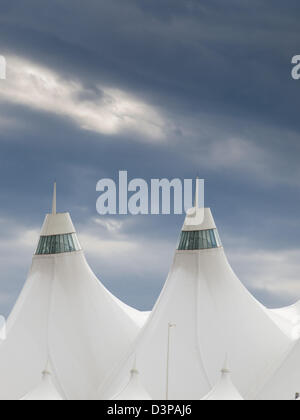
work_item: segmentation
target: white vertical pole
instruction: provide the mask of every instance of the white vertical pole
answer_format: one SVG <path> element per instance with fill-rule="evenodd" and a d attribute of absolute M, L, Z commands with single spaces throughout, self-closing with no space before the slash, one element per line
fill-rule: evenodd
<path fill-rule="evenodd" d="M 166 400 L 170 399 L 169 398 L 169 376 L 170 358 L 170 347 L 171 329 L 174 327 L 176 327 L 176 324 L 169 323 L 168 326 L 168 334 L 167 353 L 167 360 L 166 379 Z"/>
<path fill-rule="evenodd" d="M 55 215 L 56 213 L 56 181 L 54 184 L 53 196 L 52 209 L 52 214 Z"/>
<path fill-rule="evenodd" d="M 196 186 L 195 201 L 195 207 L 196 209 L 199 208 L 199 177 L 197 177 L 196 180 Z"/>

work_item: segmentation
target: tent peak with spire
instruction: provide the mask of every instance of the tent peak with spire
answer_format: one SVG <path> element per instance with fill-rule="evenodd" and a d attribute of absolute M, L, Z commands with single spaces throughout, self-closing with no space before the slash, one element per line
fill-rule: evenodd
<path fill-rule="evenodd" d="M 212 400 L 245 400 L 234 385 L 231 378 L 231 372 L 228 366 L 227 357 L 221 371 L 221 376 L 218 382 L 208 394 L 202 399 L 207 401 Z"/>
<path fill-rule="evenodd" d="M 17 400 L 32 391 L 40 381 L 41 372 L 43 371 L 43 383 L 48 383 L 52 377 L 44 366 L 47 359 L 51 360 L 51 372 L 55 371 L 55 383 L 66 398 L 71 400 L 92 399 L 95 391 L 108 375 L 113 366 L 119 362 L 134 343 L 140 330 L 147 319 L 147 315 L 123 303 L 109 292 L 93 273 L 85 257 L 69 213 L 57 213 L 56 202 L 56 184 L 55 182 L 52 203 L 52 213 L 46 215 L 37 247 L 32 259 L 31 267 L 22 291 L 7 321 L 7 336 L 5 341 L 0 342 L 0 399 Z"/>

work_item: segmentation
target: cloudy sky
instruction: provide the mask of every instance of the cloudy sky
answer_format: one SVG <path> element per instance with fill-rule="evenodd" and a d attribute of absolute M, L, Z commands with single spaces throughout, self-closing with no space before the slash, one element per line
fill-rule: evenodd
<path fill-rule="evenodd" d="M 99 179 L 108 177 L 116 179 L 119 170 L 128 170 L 130 178 L 192 178 L 198 175 L 206 180 L 206 205 L 211 207 L 231 264 L 243 282 L 263 304 L 273 307 L 292 303 L 300 298 L 300 143 L 300 123 L 299 114 L 300 82 L 291 78 L 291 58 L 299 53 L 299 1 L 259 0 L 110 0 L 47 0 L 0 0 L 0 53 L 7 59 L 7 79 L 0 82 L 0 313 L 7 315 L 25 281 L 44 216 L 50 210 L 52 183 L 56 178 L 58 185 L 58 211 L 70 211 L 92 268 L 107 287 L 127 303 L 142 309 L 151 309 L 165 280 L 183 221 L 183 216 L 121 216 L 100 217 L 96 212 L 96 184 Z"/>

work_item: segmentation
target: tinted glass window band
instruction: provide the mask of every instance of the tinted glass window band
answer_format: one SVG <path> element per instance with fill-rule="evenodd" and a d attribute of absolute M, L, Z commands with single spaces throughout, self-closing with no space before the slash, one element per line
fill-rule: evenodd
<path fill-rule="evenodd" d="M 72 252 L 81 250 L 81 247 L 75 233 L 71 234 L 57 235 L 45 236 L 41 236 L 39 241 L 35 255 L 50 255 L 64 253 Z"/>
<path fill-rule="evenodd" d="M 220 247 L 221 243 L 216 229 L 207 229 L 209 230 L 195 231 L 182 231 L 179 243 L 178 250 L 196 250 L 216 248 Z"/>

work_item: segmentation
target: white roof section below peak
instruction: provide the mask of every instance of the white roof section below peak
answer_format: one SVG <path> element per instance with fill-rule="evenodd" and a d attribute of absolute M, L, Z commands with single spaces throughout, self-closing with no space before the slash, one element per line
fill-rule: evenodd
<path fill-rule="evenodd" d="M 56 214 L 53 205 L 54 214 L 47 215 L 42 231 L 42 242 L 46 238 L 46 246 L 34 256 L 25 285 L 7 321 L 7 340 L 0 340 L 0 400 L 17 400 L 24 396 L 28 399 L 57 399 L 56 387 L 65 400 L 90 400 L 115 366 L 122 360 L 132 347 L 144 322 L 139 317 L 140 313 L 116 301 L 95 275 L 89 266 L 82 251 L 74 252 L 72 248 L 77 248 L 75 237 L 75 229 L 68 213 Z M 41 382 L 41 373 L 47 359 L 51 359 L 52 376 L 45 375 Z M 55 234 L 71 236 L 67 238 L 52 238 Z M 54 242 L 56 253 L 51 254 Z"/>
<path fill-rule="evenodd" d="M 112 298 L 122 309 L 134 322 L 139 328 L 142 328 L 146 323 L 150 316 L 151 312 L 152 311 L 141 311 L 134 308 L 126 304 L 109 292 Z"/>
<path fill-rule="evenodd" d="M 42 229 L 41 234 L 41 236 L 46 236 L 66 234 L 75 233 L 76 231 L 72 221 L 69 213 L 58 213 L 54 214 L 50 214 L 46 215 Z"/>
<path fill-rule="evenodd" d="M 131 370 L 130 374 L 130 378 L 129 382 L 121 392 L 111 399 L 114 400 L 123 400 L 127 401 L 134 400 L 141 400 L 139 401 L 148 400 L 152 400 L 151 396 L 148 393 L 140 382 L 139 372 L 135 367 Z"/>
<path fill-rule="evenodd" d="M 51 373 L 48 367 L 42 374 L 42 381 L 34 390 L 30 392 L 22 398 L 22 400 L 33 401 L 62 401 L 63 399 L 56 388 L 52 380 Z"/>
<path fill-rule="evenodd" d="M 267 309 L 268 313 L 281 330 L 291 337 L 292 340 L 298 340 L 300 337 L 300 300 L 294 304 L 290 306 L 281 308 L 271 309 Z"/>
<path fill-rule="evenodd" d="M 244 400 L 244 399 L 239 392 L 232 382 L 231 375 L 230 371 L 226 365 L 221 371 L 221 377 L 219 381 L 215 386 L 202 400 L 216 400 L 220 401 L 225 400 Z"/>
<path fill-rule="evenodd" d="M 201 230 L 216 229 L 216 227 L 210 208 L 193 207 L 187 211 L 187 213 L 184 224 L 182 230 L 185 231 L 194 231 Z"/>
<path fill-rule="evenodd" d="M 285 307 L 281 308 L 272 309 L 270 310 L 274 315 L 274 313 L 289 321 L 294 325 L 296 325 L 300 324 L 300 301 L 297 301 L 296 303 L 290 306 Z"/>

